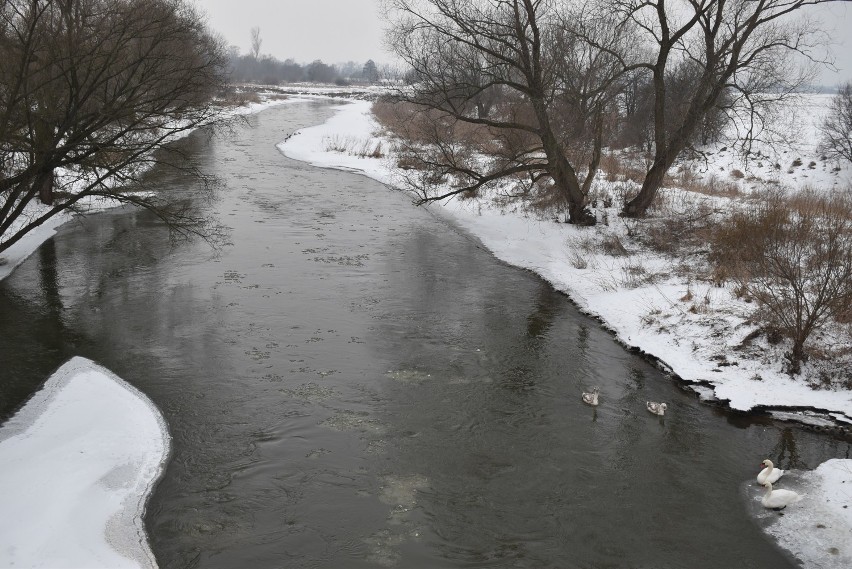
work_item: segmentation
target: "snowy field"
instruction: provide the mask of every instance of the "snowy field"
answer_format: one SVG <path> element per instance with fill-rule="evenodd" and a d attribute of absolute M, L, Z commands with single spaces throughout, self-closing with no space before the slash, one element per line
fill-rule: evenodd
<path fill-rule="evenodd" d="M 0 430 L 0 567 L 81 568 L 154 568 L 157 564 L 149 547 L 142 518 L 148 496 L 163 470 L 169 454 L 169 435 L 159 410 L 140 392 L 107 370 L 83 358 L 73 358 L 52 375 L 38 393 Z"/>
<path fill-rule="evenodd" d="M 604 238 L 607 232 L 625 230 L 600 224 L 595 228 L 578 228 L 536 215 L 520 207 L 487 198 L 455 199 L 428 206 L 438 215 L 446 216 L 475 236 L 497 257 L 508 263 L 534 271 L 573 299 L 582 310 L 599 318 L 621 342 L 660 359 L 661 365 L 691 383 L 703 399 L 723 400 L 733 409 L 743 411 L 767 407 L 776 408 L 776 418 L 823 426 L 852 425 L 852 392 L 839 390 L 816 390 L 782 372 L 780 355 L 775 359 L 764 356 L 751 359 L 732 350 L 753 328 L 746 324 L 752 306 L 737 300 L 727 287 L 697 286 L 676 275 L 645 286 L 631 281 L 631 267 L 665 271 L 672 261 L 649 252 L 636 252 L 625 259 L 584 252 L 583 264 L 576 261 L 577 250 L 584 241 Z M 804 500 L 788 507 L 785 517 L 765 510 L 760 506 L 760 495 L 751 483 L 746 500 L 755 499 L 755 515 L 779 542 L 810 567 L 845 568 L 852 566 L 852 460 L 831 460 L 812 472 L 791 472 L 776 485 L 779 489 L 791 484 L 804 495 Z M 278 146 L 286 156 L 320 166 L 362 173 L 394 188 L 400 185 L 393 158 L 369 158 L 332 150 L 344 139 L 353 148 L 371 148 L 381 141 L 383 149 L 392 148 L 392 141 L 382 137 L 370 110 L 371 102 L 361 101 L 338 106 L 336 115 L 322 125 L 297 132 Z M 851 170 L 821 161 L 812 143 L 787 148 L 770 140 L 762 147 L 760 156 L 744 160 L 721 145 L 713 153 L 717 159 L 705 161 L 702 176 L 713 176 L 739 169 L 753 182 L 793 182 L 800 185 L 821 183 L 840 188 L 848 185 Z M 813 119 L 818 112 L 811 108 L 811 115 L 798 115 L 796 121 L 812 118 L 807 128 L 797 121 L 788 124 L 801 135 L 799 140 L 813 140 Z M 699 309 L 692 311 L 686 297 L 691 295 Z M 824 108 L 825 99 L 812 101 L 817 110 Z M 789 158 L 790 166 L 775 167 Z M 797 157 L 804 168 L 792 165 Z"/>

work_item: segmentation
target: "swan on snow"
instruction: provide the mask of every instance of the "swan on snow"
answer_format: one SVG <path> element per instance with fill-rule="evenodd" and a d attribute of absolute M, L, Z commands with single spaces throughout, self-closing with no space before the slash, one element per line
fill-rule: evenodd
<path fill-rule="evenodd" d="M 772 460 L 766 459 L 760 464 L 764 467 L 757 476 L 757 482 L 762 485 L 767 482 L 774 483 L 784 474 L 784 470 L 775 468 Z"/>
<path fill-rule="evenodd" d="M 767 508 L 777 510 L 781 510 L 790 504 L 795 503 L 801 500 L 802 496 L 793 491 L 784 489 L 777 490 L 773 490 L 772 483 L 766 482 L 764 485 L 767 489 L 761 500 L 762 505 Z"/>

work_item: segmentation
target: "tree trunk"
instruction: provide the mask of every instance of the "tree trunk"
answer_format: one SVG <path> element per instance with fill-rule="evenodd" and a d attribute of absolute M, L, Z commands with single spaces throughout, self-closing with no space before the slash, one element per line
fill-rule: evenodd
<path fill-rule="evenodd" d="M 585 206 L 585 195 L 582 189 L 576 172 L 565 156 L 559 143 L 551 128 L 548 114 L 543 100 L 533 99 L 532 104 L 539 126 L 539 135 L 542 142 L 543 149 L 548 161 L 548 171 L 557 189 L 567 202 L 569 215 L 569 223 L 578 225 L 589 226 L 595 225 L 596 219 Z"/>
<path fill-rule="evenodd" d="M 791 352 L 787 356 L 788 362 L 789 360 L 787 371 L 791 376 L 801 374 L 801 363 L 804 359 L 804 340 L 799 338 L 795 338 L 793 344 Z"/>
<path fill-rule="evenodd" d="M 47 173 L 37 182 L 39 185 L 39 198 L 42 203 L 49 206 L 52 206 L 54 201 L 54 175 L 52 170 Z"/>
<path fill-rule="evenodd" d="M 601 159 L 603 138 L 603 121 L 601 109 L 599 105 L 595 114 L 595 125 L 594 140 L 592 154 L 586 175 L 582 187 L 582 192 L 584 196 L 588 196 Z"/>
<path fill-rule="evenodd" d="M 585 196 L 579 183 L 576 173 L 567 160 L 560 154 L 551 159 L 550 153 L 546 152 L 549 158 L 551 175 L 558 190 L 567 201 L 569 216 L 569 223 L 584 226 L 592 226 L 596 224 L 596 218 L 587 208 L 585 202 Z"/>
<path fill-rule="evenodd" d="M 622 211 L 622 216 L 627 217 L 639 217 L 643 216 L 652 203 L 656 195 L 657 190 L 661 187 L 666 173 L 668 171 L 669 165 L 658 159 L 652 165 L 645 177 L 640 192 L 631 200 L 625 205 Z"/>

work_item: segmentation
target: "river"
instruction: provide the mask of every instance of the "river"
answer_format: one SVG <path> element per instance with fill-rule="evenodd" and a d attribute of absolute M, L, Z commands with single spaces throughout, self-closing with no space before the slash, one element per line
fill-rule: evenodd
<path fill-rule="evenodd" d="M 603 329 L 535 275 L 499 262 L 471 238 L 401 194 L 358 174 L 316 168 L 284 158 L 274 146 L 295 130 L 324 121 L 333 111 L 328 103 L 310 101 L 269 109 L 227 132 L 194 134 L 180 143 L 201 172 L 218 177 L 211 201 L 198 204 L 231 229 L 229 243 L 218 254 L 200 240 L 169 245 L 167 232 L 146 212 L 110 211 L 67 225 L 0 285 L 0 419 L 6 418 L 66 359 L 77 354 L 97 361 L 145 392 L 163 411 L 173 437 L 173 456 L 147 508 L 146 523 L 160 568 L 425 568 L 476 567 L 571 568 L 783 568 L 797 565 L 763 533 L 752 513 L 759 488 L 751 483 L 765 457 L 783 468 L 810 469 L 829 457 L 850 457 L 849 442 L 779 423 L 730 414 L 705 405 L 638 356 L 623 349 Z M 152 176 L 151 185 L 195 199 L 203 193 L 195 180 L 173 172 Z M 581 403 L 580 392 L 599 385 L 602 403 L 597 410 Z M 662 419 L 645 411 L 645 400 L 666 400 L 670 411 Z"/>

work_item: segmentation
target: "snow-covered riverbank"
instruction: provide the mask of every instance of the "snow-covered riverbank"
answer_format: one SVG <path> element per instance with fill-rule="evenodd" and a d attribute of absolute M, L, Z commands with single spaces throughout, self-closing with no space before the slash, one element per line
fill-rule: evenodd
<path fill-rule="evenodd" d="M 157 408 L 140 392 L 107 370 L 83 358 L 73 358 L 53 374 L 38 393 L 12 418 L 0 430 L 0 566 L 60 568 L 150 568 L 158 566 L 149 546 L 142 518 L 148 496 L 163 470 L 169 453 L 169 436 L 164 419 Z"/>
<path fill-rule="evenodd" d="M 578 243 L 610 228 L 579 228 L 542 218 L 506 203 L 474 198 L 448 201 L 430 206 L 436 214 L 448 217 L 476 237 L 501 260 L 537 273 L 568 295 L 585 311 L 597 317 L 626 345 L 656 357 L 675 374 L 694 385 L 701 398 L 724 400 L 733 409 L 745 411 L 761 407 L 788 408 L 780 418 L 815 424 L 852 424 L 852 392 L 837 390 L 816 390 L 782 372 L 780 362 L 768 361 L 732 351 L 748 332 L 744 306 L 738 306 L 726 288 L 708 287 L 689 289 L 686 279 L 676 277 L 644 286 L 625 286 L 629 267 L 624 260 L 584 252 L 583 263 L 575 262 Z M 852 460 L 832 460 L 813 471 L 788 475 L 807 498 L 791 508 L 787 516 L 768 523 L 768 531 L 810 567 L 847 567 L 852 553 Z M 367 101 L 340 105 L 337 114 L 324 124 L 295 133 L 278 146 L 286 156 L 319 166 L 360 172 L 392 187 L 399 185 L 391 159 L 367 158 L 332 150 L 343 146 L 338 141 L 348 141 L 351 148 L 392 147 L 392 141 L 380 138 Z M 669 261 L 648 252 L 633 256 L 630 263 L 663 269 Z M 701 306 L 693 312 L 684 299 L 688 295 L 700 298 Z M 750 498 L 757 497 L 758 507 L 760 492 L 750 492 Z M 731 358 L 720 362 L 719 354 Z M 756 457 L 756 464 L 766 457 Z"/>
<path fill-rule="evenodd" d="M 852 390 L 814 389 L 800 378 L 792 378 L 782 370 L 781 360 L 749 359 L 749 354 L 734 349 L 753 329 L 746 321 L 754 305 L 735 299 L 727 288 L 690 283 L 689 276 L 675 275 L 670 260 L 645 250 L 623 259 L 583 250 L 582 264 L 575 258 L 583 241 L 598 239 L 604 234 L 618 229 L 611 226 L 588 229 L 555 222 L 506 203 L 474 198 L 464 200 L 452 199 L 430 207 L 438 214 L 448 216 L 475 236 L 500 259 L 539 274 L 559 290 L 568 294 L 584 311 L 599 318 L 626 345 L 657 358 L 677 376 L 693 384 L 702 397 L 725 401 L 733 410 L 746 411 L 762 407 L 789 408 L 783 419 L 826 425 L 830 422 L 852 426 Z M 338 107 L 338 114 L 323 125 L 303 130 L 278 146 L 287 156 L 320 166 L 361 172 L 393 187 L 397 183 L 396 173 L 386 158 L 366 158 L 328 150 L 330 140 L 381 141 L 374 135 L 377 126 L 370 113 L 370 102 L 357 102 Z M 669 272 L 669 278 L 646 283 L 630 282 L 630 271 L 640 267 L 645 271 Z M 683 298 L 688 295 L 702 302 L 698 309 Z M 799 412 L 804 407 L 819 410 L 823 414 Z M 382 140 L 384 149 L 392 146 L 391 141 Z"/>

